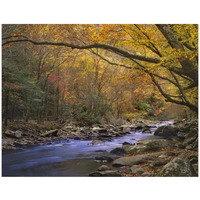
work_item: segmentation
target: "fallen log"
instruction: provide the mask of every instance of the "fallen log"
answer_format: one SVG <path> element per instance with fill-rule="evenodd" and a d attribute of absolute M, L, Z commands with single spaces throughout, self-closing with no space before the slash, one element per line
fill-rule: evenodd
<path fill-rule="evenodd" d="M 41 135 L 43 137 L 52 136 L 56 136 L 58 131 L 58 129 L 53 129 L 55 130 L 51 130 L 46 132 Z"/>

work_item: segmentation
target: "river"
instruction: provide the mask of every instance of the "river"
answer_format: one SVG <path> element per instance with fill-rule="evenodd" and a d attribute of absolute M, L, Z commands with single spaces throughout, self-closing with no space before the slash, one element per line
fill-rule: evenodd
<path fill-rule="evenodd" d="M 105 163 L 95 161 L 95 157 L 100 156 L 108 156 L 113 158 L 117 158 L 118 156 L 110 153 L 111 150 L 117 147 L 122 147 L 122 142 L 127 142 L 132 144 L 140 140 L 151 139 L 156 139 L 160 137 L 152 135 L 156 128 L 152 128 L 152 134 L 141 133 L 141 130 L 121 137 L 117 137 L 110 141 L 103 142 L 99 144 L 95 145 L 91 145 L 92 140 L 75 140 L 73 139 L 60 141 L 42 145 L 16 149 L 3 151 L 2 156 L 2 176 L 22 177 L 26 177 L 31 176 L 31 177 L 62 176 L 64 177 L 69 176 L 77 177 L 88 176 L 92 172 L 96 171 L 98 167 Z M 151 125 L 159 126 L 174 123 L 169 121 L 167 122 L 158 123 Z"/>

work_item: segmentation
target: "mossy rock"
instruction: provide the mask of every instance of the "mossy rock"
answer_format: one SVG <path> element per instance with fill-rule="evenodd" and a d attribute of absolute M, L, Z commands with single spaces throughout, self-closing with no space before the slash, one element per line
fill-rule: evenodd
<path fill-rule="evenodd" d="M 164 166 L 156 176 L 161 177 L 186 177 L 197 176 L 194 169 L 191 164 L 189 160 L 187 158 L 179 156 L 179 157 L 174 158 L 173 160 Z"/>
<path fill-rule="evenodd" d="M 168 140 L 164 139 L 159 139 L 157 140 L 146 140 L 137 142 L 133 145 L 123 145 L 123 150 L 124 148 L 125 153 L 129 154 L 133 154 L 143 152 L 148 152 L 161 150 L 162 148 L 166 148 L 171 147 L 171 143 Z"/>

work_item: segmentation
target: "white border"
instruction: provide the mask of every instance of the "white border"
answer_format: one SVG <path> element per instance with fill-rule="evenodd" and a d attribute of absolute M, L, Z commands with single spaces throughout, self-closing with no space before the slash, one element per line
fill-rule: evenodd
<path fill-rule="evenodd" d="M 54 24 L 71 23 L 75 24 L 94 23 L 96 24 L 101 23 L 158 23 L 199 23 L 200 18 L 198 0 L 169 0 L 165 1 L 157 0 L 117 0 L 103 0 L 99 1 L 91 0 L 65 0 L 61 1 L 43 0 L 27 1 L 23 0 L 13 0 L 5 1 L 0 2 L 1 9 L 0 14 L 1 24 L 12 23 L 10 24 L 25 23 L 49 23 Z M 67 177 L 57 178 L 52 177 L 46 178 L 11 178 L 1 177 L 0 182 L 0 196 L 7 200 L 16 199 L 24 200 L 31 199 L 81 199 L 129 199 L 152 199 L 156 200 L 182 199 L 198 199 L 199 195 L 199 178 L 91 178 L 71 178 Z"/>

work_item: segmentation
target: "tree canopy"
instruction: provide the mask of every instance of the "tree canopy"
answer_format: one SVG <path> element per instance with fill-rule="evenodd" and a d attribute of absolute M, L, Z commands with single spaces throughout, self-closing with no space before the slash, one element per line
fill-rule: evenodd
<path fill-rule="evenodd" d="M 130 112 L 141 110 L 148 113 L 153 110 L 158 113 L 164 101 L 182 105 L 197 113 L 198 111 L 198 25 L 192 24 L 102 24 L 72 25 L 3 25 L 3 85 L 5 113 L 14 106 L 9 107 L 15 99 L 21 107 L 19 113 L 24 110 L 22 113 L 28 116 L 30 112 L 36 113 L 37 116 L 51 115 L 50 107 L 54 104 L 56 113 L 70 112 L 79 117 L 90 116 L 90 120 L 99 118 L 112 110 L 116 113 Z M 162 97 L 156 92 L 159 91 Z M 31 107 L 35 108 L 31 111 Z"/>

